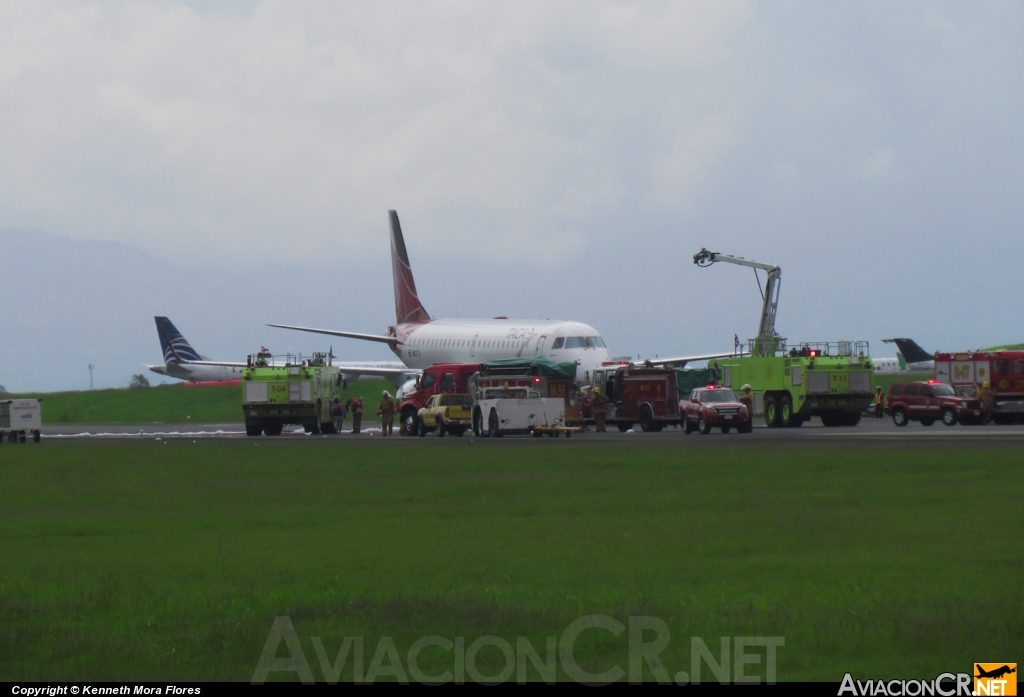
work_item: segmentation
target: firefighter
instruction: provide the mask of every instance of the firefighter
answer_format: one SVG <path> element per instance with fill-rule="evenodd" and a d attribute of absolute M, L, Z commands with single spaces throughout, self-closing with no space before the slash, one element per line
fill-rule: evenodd
<path fill-rule="evenodd" d="M 381 401 L 377 410 L 377 414 L 381 417 L 381 421 L 382 437 L 391 436 L 393 427 L 393 417 L 395 410 L 395 403 L 388 391 L 384 390 Z"/>
<path fill-rule="evenodd" d="M 753 415 L 754 403 L 754 395 L 750 384 L 744 384 L 742 387 L 742 395 L 740 398 L 740 402 L 746 406 L 748 411 Z"/>
<path fill-rule="evenodd" d="M 606 406 L 607 400 L 601 392 L 600 388 L 594 386 L 593 391 L 592 401 L 596 432 L 601 433 L 606 432 L 606 418 L 607 410 Z"/>
<path fill-rule="evenodd" d="M 875 418 L 882 418 L 884 414 L 884 394 L 881 385 L 876 386 L 876 392 L 874 397 L 875 403 L 875 409 L 874 414 Z"/>
<path fill-rule="evenodd" d="M 353 426 L 352 433 L 356 434 L 360 433 L 362 416 L 364 405 L 362 398 L 353 394 L 346 402 L 346 406 L 353 415 Z"/>
<path fill-rule="evenodd" d="M 986 381 L 982 385 L 977 394 L 977 398 L 982 402 L 983 409 L 985 412 L 985 421 L 987 422 L 991 420 L 993 407 L 994 407 L 994 394 L 990 387 L 990 383 Z"/>

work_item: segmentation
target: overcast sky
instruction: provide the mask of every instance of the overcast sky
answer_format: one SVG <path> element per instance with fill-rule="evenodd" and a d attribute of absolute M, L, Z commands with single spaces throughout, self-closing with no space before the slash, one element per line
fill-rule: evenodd
<path fill-rule="evenodd" d="M 256 268 L 278 260 L 324 267 L 344 259 L 343 284 L 368 289 L 358 300 L 382 311 L 378 326 L 350 326 L 341 308 L 324 313 L 325 326 L 379 332 L 392 321 L 385 210 L 398 209 L 427 309 L 436 315 L 488 316 L 502 312 L 581 319 L 601 328 L 616 354 L 707 350 L 755 333 L 759 298 L 748 271 L 731 267 L 697 270 L 689 259 L 702 246 L 783 265 L 780 330 L 792 339 L 870 338 L 876 355 L 893 354 L 874 342 L 891 334 L 916 336 L 930 350 L 1024 340 L 1024 4 L 1017 2 L 534 2 L 6 2 L 0 11 L 0 227 L 34 228 L 77 238 L 124 242 L 165 260 L 192 267 Z M 473 285 L 452 291 L 453 272 Z"/>

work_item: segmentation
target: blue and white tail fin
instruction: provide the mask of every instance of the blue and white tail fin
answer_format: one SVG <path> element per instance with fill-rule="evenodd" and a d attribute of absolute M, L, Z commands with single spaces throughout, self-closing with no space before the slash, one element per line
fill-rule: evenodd
<path fill-rule="evenodd" d="M 166 364 L 179 363 L 202 360 L 201 356 L 197 353 L 167 317 L 155 317 L 158 334 Z"/>

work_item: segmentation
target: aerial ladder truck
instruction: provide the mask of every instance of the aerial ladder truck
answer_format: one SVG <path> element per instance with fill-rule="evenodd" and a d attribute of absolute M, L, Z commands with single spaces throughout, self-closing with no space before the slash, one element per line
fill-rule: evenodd
<path fill-rule="evenodd" d="M 742 266 L 766 272 L 763 302 L 757 337 L 750 340 L 749 355 L 718 360 L 722 384 L 737 391 L 748 383 L 754 393 L 754 414 L 763 414 L 767 427 L 799 427 L 813 416 L 819 416 L 824 426 L 853 426 L 859 423 L 862 412 L 872 403 L 871 386 L 873 371 L 868 341 L 807 342 L 788 347 L 786 338 L 777 335 L 775 326 L 781 280 L 781 267 L 703 249 L 692 257 L 696 266 L 705 267 L 721 262 Z"/>

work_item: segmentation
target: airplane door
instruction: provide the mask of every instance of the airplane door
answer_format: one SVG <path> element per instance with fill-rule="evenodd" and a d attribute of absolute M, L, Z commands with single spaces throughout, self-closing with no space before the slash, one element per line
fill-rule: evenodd
<path fill-rule="evenodd" d="M 477 345 L 478 341 L 478 335 L 475 335 L 472 340 L 471 347 L 471 357 L 475 357 L 475 349 Z"/>
<path fill-rule="evenodd" d="M 543 353 L 545 342 L 546 344 L 547 335 L 542 335 L 538 338 L 535 353 L 535 355 L 542 355 Z"/>

